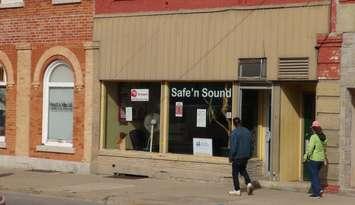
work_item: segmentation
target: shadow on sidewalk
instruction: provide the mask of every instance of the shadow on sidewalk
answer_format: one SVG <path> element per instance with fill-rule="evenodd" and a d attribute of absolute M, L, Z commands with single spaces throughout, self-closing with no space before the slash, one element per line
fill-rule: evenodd
<path fill-rule="evenodd" d="M 119 173 L 121 174 L 119 174 L 115 173 L 114 175 L 106 176 L 104 177 L 106 178 L 110 178 L 125 179 L 135 180 L 139 179 L 143 179 L 148 178 L 148 176 L 142 175 L 126 174 Z"/>

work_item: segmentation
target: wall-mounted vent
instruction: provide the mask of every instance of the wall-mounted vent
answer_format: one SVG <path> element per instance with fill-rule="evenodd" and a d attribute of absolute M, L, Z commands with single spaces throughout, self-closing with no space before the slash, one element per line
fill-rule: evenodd
<path fill-rule="evenodd" d="M 295 80 L 300 79 L 308 79 L 309 75 L 309 58 L 307 57 L 300 57 L 296 58 L 280 58 L 279 61 L 279 65 L 278 78 L 281 79 Z"/>
<path fill-rule="evenodd" d="M 240 79 L 249 80 L 258 80 L 265 79 L 266 77 L 266 58 L 251 58 L 249 59 L 239 59 L 239 77 Z"/>

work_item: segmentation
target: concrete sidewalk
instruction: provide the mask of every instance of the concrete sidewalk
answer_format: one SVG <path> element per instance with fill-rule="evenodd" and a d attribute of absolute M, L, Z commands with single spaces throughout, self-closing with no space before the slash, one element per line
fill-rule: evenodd
<path fill-rule="evenodd" d="M 244 191 L 242 196 L 230 196 L 226 193 L 231 189 L 232 184 L 228 182 L 219 183 L 197 182 L 174 180 L 161 180 L 150 178 L 119 177 L 92 175 L 81 175 L 57 172 L 40 172 L 27 170 L 13 169 L 0 169 L 0 188 L 1 192 L 17 192 L 33 194 L 41 196 L 50 196 L 83 199 L 104 204 L 131 205 L 182 205 L 227 205 L 231 204 L 250 205 L 270 205 L 279 204 L 298 205 L 315 204 L 328 205 L 338 204 L 345 205 L 351 205 L 355 203 L 355 197 L 346 196 L 339 194 L 327 194 L 321 199 L 310 199 L 306 193 L 275 190 L 264 188 L 255 190 L 254 195 L 248 197 Z"/>

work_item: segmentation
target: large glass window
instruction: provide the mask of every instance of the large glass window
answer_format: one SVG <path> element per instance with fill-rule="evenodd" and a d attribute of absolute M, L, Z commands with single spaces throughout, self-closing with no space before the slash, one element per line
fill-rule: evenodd
<path fill-rule="evenodd" d="M 106 101 L 106 126 L 105 130 L 106 134 L 104 145 L 105 149 L 113 149 L 132 150 L 156 152 L 159 152 L 160 126 L 160 104 L 161 86 L 159 82 L 106 82 L 105 84 L 107 96 Z"/>
<path fill-rule="evenodd" d="M 6 76 L 2 65 L 0 63 L 0 142 L 5 142 L 5 122 L 6 116 L 5 118 L 6 108 Z"/>
<path fill-rule="evenodd" d="M 169 152 L 174 153 L 202 155 L 213 156 L 227 156 L 229 152 L 228 146 L 229 140 L 229 135 L 231 128 L 231 110 L 232 92 L 231 83 L 171 83 L 170 88 L 169 131 L 169 142 L 168 146 Z"/>
<path fill-rule="evenodd" d="M 44 79 L 43 104 L 43 137 L 42 142 L 47 145 L 72 146 L 73 130 L 73 94 L 74 80 L 73 73 L 68 64 L 62 61 L 55 61 L 47 68 Z"/>

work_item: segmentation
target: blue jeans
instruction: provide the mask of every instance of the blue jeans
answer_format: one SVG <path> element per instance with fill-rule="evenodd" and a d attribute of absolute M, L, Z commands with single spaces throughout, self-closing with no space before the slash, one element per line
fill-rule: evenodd
<path fill-rule="evenodd" d="M 311 178 L 311 187 L 314 195 L 319 196 L 320 196 L 320 193 L 321 187 L 319 173 L 321 168 L 323 164 L 323 162 L 321 161 L 316 161 L 310 160 L 308 163 L 308 167 L 310 172 Z"/>

